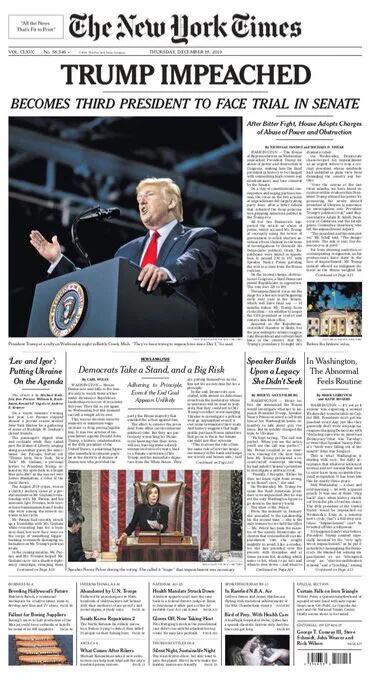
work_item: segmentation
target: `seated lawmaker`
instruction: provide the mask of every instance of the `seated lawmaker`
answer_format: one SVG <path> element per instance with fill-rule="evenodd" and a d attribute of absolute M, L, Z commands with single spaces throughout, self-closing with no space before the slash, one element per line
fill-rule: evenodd
<path fill-rule="evenodd" d="M 98 551 L 89 552 L 85 552 L 82 545 L 81 534 L 81 529 L 82 525 L 85 520 L 84 516 L 80 513 L 74 512 L 68 512 L 68 562 L 95 562 L 98 555 Z"/>
<path fill-rule="evenodd" d="M 126 528 L 123 534 L 117 540 L 118 544 L 133 533 L 139 525 L 140 531 L 154 531 L 165 532 L 168 525 L 168 518 L 169 510 L 168 506 L 163 505 L 159 502 L 160 498 L 160 489 L 155 483 L 150 482 L 145 486 L 144 497 L 144 503 L 141 503 L 136 506 L 132 520 Z"/>

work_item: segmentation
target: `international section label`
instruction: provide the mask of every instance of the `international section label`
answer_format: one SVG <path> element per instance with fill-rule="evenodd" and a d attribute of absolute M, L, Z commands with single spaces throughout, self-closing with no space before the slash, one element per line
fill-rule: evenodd
<path fill-rule="evenodd" d="M 62 287 L 57 293 L 52 302 L 49 313 L 49 327 L 53 335 L 57 337 L 61 337 L 70 335 L 76 331 L 82 320 L 87 306 L 87 298 L 86 293 L 81 285 L 75 282 L 70 282 Z"/>

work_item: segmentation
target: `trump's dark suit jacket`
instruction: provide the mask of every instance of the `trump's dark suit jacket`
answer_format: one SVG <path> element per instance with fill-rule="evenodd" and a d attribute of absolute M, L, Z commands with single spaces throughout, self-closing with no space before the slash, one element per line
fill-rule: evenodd
<path fill-rule="evenodd" d="M 215 325 L 212 298 L 212 288 L 218 250 L 218 235 L 212 228 L 191 228 L 177 223 L 171 231 L 162 245 L 157 262 L 157 266 L 166 268 L 176 279 L 176 283 L 167 285 L 174 285 L 178 291 L 193 301 L 198 308 L 199 335 L 214 335 Z M 144 248 L 150 235 L 148 233 L 142 237 L 135 239 L 120 247 L 114 256 L 130 260 L 139 266 Z M 63 257 L 51 275 L 56 276 L 73 271 L 75 267 L 71 261 Z"/>

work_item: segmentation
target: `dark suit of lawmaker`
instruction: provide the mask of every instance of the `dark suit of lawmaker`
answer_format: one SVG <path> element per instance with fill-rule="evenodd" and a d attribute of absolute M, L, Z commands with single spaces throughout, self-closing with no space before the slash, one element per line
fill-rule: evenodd
<path fill-rule="evenodd" d="M 191 228 L 177 223 L 170 232 L 161 247 L 156 265 L 165 268 L 176 278 L 176 283 L 166 285 L 174 285 L 178 291 L 194 302 L 198 308 L 199 330 L 200 335 L 213 334 L 215 329 L 214 313 L 212 303 L 212 288 L 218 249 L 218 235 L 212 228 Z M 142 255 L 151 234 L 148 233 L 142 237 L 135 239 L 120 247 L 115 255 L 129 260 L 139 266 Z M 63 257 L 51 275 L 56 276 L 73 271 L 75 267 L 71 261 Z"/>
<path fill-rule="evenodd" d="M 147 520 L 156 521 L 163 526 L 162 527 L 161 532 L 165 532 L 168 525 L 168 518 L 169 510 L 168 506 L 158 503 L 154 505 L 144 504 L 141 503 L 136 506 L 132 520 L 126 528 L 124 533 L 125 533 L 129 536 L 134 532 L 137 527 L 139 527 L 141 531 L 153 531 Z"/>
<path fill-rule="evenodd" d="M 97 560 L 94 558 L 87 558 L 83 549 L 81 535 L 81 529 L 76 533 L 72 533 L 68 530 L 68 562 L 94 562 Z"/>

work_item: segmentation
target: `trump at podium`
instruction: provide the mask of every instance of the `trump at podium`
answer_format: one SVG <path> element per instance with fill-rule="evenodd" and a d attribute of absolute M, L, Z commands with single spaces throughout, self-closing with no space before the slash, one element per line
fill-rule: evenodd
<path fill-rule="evenodd" d="M 196 305 L 198 313 L 199 335 L 214 335 L 215 325 L 212 297 L 213 283 L 218 251 L 218 237 L 215 230 L 207 227 L 197 228 L 188 227 L 183 224 L 183 209 L 180 189 L 174 181 L 168 178 L 146 178 L 139 183 L 136 189 L 139 214 L 146 231 L 145 235 L 129 242 L 119 248 L 114 256 L 126 259 L 141 267 L 138 277 L 138 284 L 149 293 L 156 290 L 159 285 L 173 286 Z M 72 272 L 76 269 L 75 265 L 63 255 L 57 237 L 53 236 L 51 243 L 38 230 L 31 230 L 30 242 L 40 255 L 50 263 L 48 274 L 53 277 Z"/>

